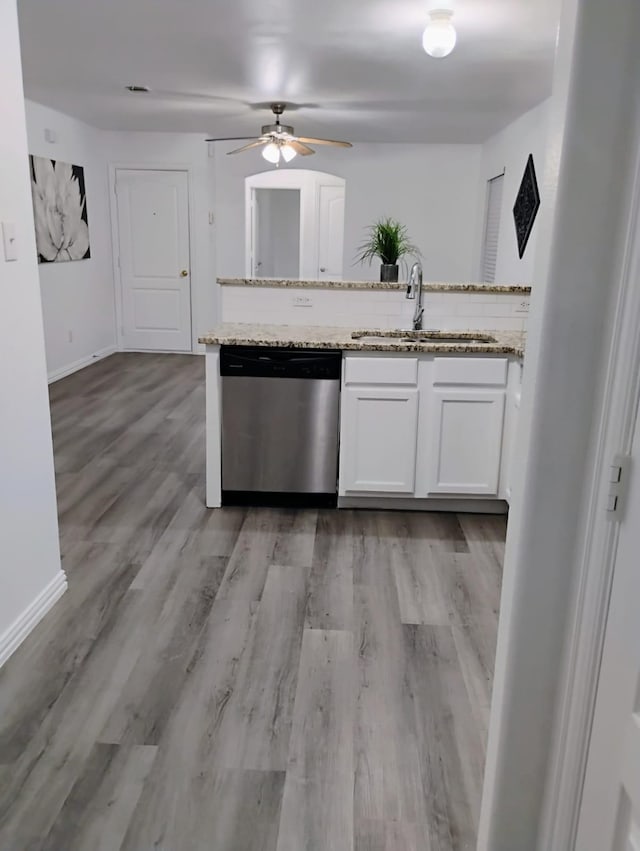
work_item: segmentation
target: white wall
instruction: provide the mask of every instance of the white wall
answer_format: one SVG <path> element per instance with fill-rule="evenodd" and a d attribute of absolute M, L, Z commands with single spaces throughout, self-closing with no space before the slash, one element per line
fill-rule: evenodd
<path fill-rule="evenodd" d="M 221 288 L 221 321 L 235 323 L 259 323 L 281 325 L 330 326 L 350 328 L 410 328 L 416 301 L 406 299 L 404 290 L 377 290 L 338 288 L 320 288 L 258 287 L 225 285 Z M 426 290 L 423 299 L 424 312 L 423 325 L 425 329 L 462 330 L 525 331 L 530 297 L 526 292 L 519 294 L 503 293 L 433 292 Z M 305 299 L 302 307 L 297 301 L 301 295 Z"/>
<path fill-rule="evenodd" d="M 552 734 L 567 627 L 571 625 L 572 596 L 585 590 L 574 584 L 585 541 L 579 534 L 588 525 L 590 490 L 596 464 L 597 424 L 604 415 L 603 398 L 612 330 L 611 319 L 624 259 L 624 242 L 629 221 L 629 198 L 640 141 L 639 125 L 640 55 L 637 50 L 640 10 L 637 0 L 619 0 L 615 16 L 602 0 L 564 0 L 549 122 L 549 144 L 541 189 L 547 202 L 540 221 L 528 331 L 514 486 L 506 548 L 491 718 L 477 851 L 562 851 L 570 845 L 537 841 L 553 740 Z M 596 497 L 602 510 L 602 492 Z"/>
<path fill-rule="evenodd" d="M 91 259 L 66 263 L 39 264 L 43 307 L 49 377 L 57 377 L 90 360 L 93 355 L 111 352 L 118 345 L 115 310 L 116 286 L 114 279 L 111 220 L 111 206 L 115 201 L 109 181 L 109 166 L 118 164 L 142 167 L 184 167 L 191 171 L 190 195 L 191 277 L 193 292 L 193 342 L 216 322 L 215 251 L 213 227 L 209 223 L 209 212 L 214 213 L 213 190 L 213 160 L 209 158 L 207 146 L 200 134 L 110 132 L 98 129 L 42 105 L 26 101 L 30 153 L 84 166 L 91 248 Z M 54 145 L 44 139 L 45 127 L 53 130 L 58 138 Z"/>
<path fill-rule="evenodd" d="M 462 282 L 474 280 L 477 276 L 481 209 L 481 147 L 473 145 L 357 144 L 351 149 L 318 149 L 315 156 L 307 158 L 297 157 L 287 168 L 310 168 L 334 174 L 346 180 L 344 279 L 373 280 L 380 278 L 378 266 L 354 264 L 358 246 L 365 236 L 365 227 L 381 216 L 392 216 L 407 225 L 411 237 L 421 250 L 426 279 L 431 281 Z M 269 169 L 258 151 L 228 157 L 225 152 L 234 148 L 234 143 L 215 143 L 215 156 L 217 275 L 224 277 L 243 277 L 245 272 L 244 243 L 244 180 L 246 176 Z"/>
<path fill-rule="evenodd" d="M 111 165 L 127 165 L 135 167 L 183 167 L 191 169 L 190 196 L 191 275 L 193 312 L 193 339 L 196 344 L 198 335 L 206 333 L 215 324 L 217 313 L 217 289 L 215 283 L 215 233 L 213 225 L 209 225 L 209 214 L 214 212 L 213 194 L 214 188 L 213 180 L 214 176 L 213 159 L 208 157 L 208 147 L 202 134 L 187 134 L 140 132 L 114 132 L 103 133 L 106 160 Z M 242 244 L 244 230 L 239 238 Z"/>
<path fill-rule="evenodd" d="M 2 85 L 0 114 L 0 221 L 15 222 L 19 260 L 5 263 L 3 250 L 0 245 L 0 469 L 0 659 L 16 634 L 11 628 L 39 595 L 59 579 L 58 593 L 64 590 L 64 577 L 60 568 L 52 447 L 48 401 L 44 342 L 28 162 L 28 151 L 15 0 L 1 0 L 0 5 L 0 78 Z"/>
<path fill-rule="evenodd" d="M 261 271 L 264 276 L 297 278 L 300 274 L 300 239 L 301 193 L 295 190 L 271 189 L 257 190 L 258 200 L 267 201 L 262 210 L 258 209 L 258 222 L 260 245 L 266 250 L 266 257 L 271 263 L 270 269 Z"/>
<path fill-rule="evenodd" d="M 522 259 L 518 255 L 513 209 L 529 154 L 533 154 L 534 163 L 541 192 L 541 204 L 545 202 L 542 183 L 544 178 L 550 104 L 549 99 L 523 115 L 485 143 L 482 150 L 481 179 L 480 189 L 483 209 L 486 204 L 487 181 L 505 171 L 495 284 L 514 283 L 532 284 L 534 279 L 534 265 L 540 220 L 540 211 Z"/>
<path fill-rule="evenodd" d="M 265 188 L 256 188 L 255 192 L 256 206 L 257 242 L 256 261 L 260 263 L 261 277 L 300 278 L 300 263 L 301 191 L 297 189 Z"/>
<path fill-rule="evenodd" d="M 43 309 L 48 370 L 50 378 L 59 377 L 75 365 L 86 362 L 94 355 L 113 351 L 116 346 L 113 279 L 107 173 L 104 146 L 104 133 L 80 121 L 36 103 L 26 101 L 29 153 L 82 166 L 84 171 L 91 254 L 87 260 L 39 264 L 40 282 Z M 53 145 L 44 139 L 45 128 L 51 129 L 58 137 Z"/>

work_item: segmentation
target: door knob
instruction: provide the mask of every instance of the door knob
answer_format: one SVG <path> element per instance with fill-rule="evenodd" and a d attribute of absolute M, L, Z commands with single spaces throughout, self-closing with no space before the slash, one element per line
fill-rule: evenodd
<path fill-rule="evenodd" d="M 326 267 L 320 267 L 320 272 L 324 273 L 325 271 L 326 273 Z"/>
<path fill-rule="evenodd" d="M 187 277 L 188 275 L 188 270 L 184 269 L 180 271 L 180 277 Z"/>

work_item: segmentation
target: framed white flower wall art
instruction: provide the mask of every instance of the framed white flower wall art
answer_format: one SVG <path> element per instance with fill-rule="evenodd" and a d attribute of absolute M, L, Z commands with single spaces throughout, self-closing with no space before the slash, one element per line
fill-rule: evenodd
<path fill-rule="evenodd" d="M 43 263 L 86 259 L 90 257 L 90 246 L 83 167 L 36 156 L 30 156 L 30 164 L 38 262 Z"/>

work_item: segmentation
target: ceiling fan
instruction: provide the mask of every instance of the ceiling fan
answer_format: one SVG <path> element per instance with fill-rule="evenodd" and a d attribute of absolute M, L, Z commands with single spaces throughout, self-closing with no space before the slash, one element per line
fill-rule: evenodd
<path fill-rule="evenodd" d="M 219 141 L 231 141 L 252 138 L 252 142 L 227 153 L 236 154 L 254 148 L 263 147 L 262 155 L 268 161 L 277 165 L 282 157 L 287 163 L 297 155 L 308 156 L 316 153 L 308 144 L 334 146 L 348 148 L 353 145 L 349 142 L 299 136 L 295 136 L 293 126 L 280 124 L 280 118 L 287 105 L 278 101 L 269 105 L 275 116 L 275 123 L 262 126 L 262 134 L 258 137 L 240 137 L 208 138 L 206 142 Z"/>

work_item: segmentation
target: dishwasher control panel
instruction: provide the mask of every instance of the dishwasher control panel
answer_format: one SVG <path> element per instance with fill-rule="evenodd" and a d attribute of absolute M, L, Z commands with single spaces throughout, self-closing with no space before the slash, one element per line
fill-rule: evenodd
<path fill-rule="evenodd" d="M 220 371 L 222 376 L 234 376 L 339 380 L 341 373 L 341 352 L 333 350 L 293 349 L 262 347 L 222 346 L 221 351 Z"/>

